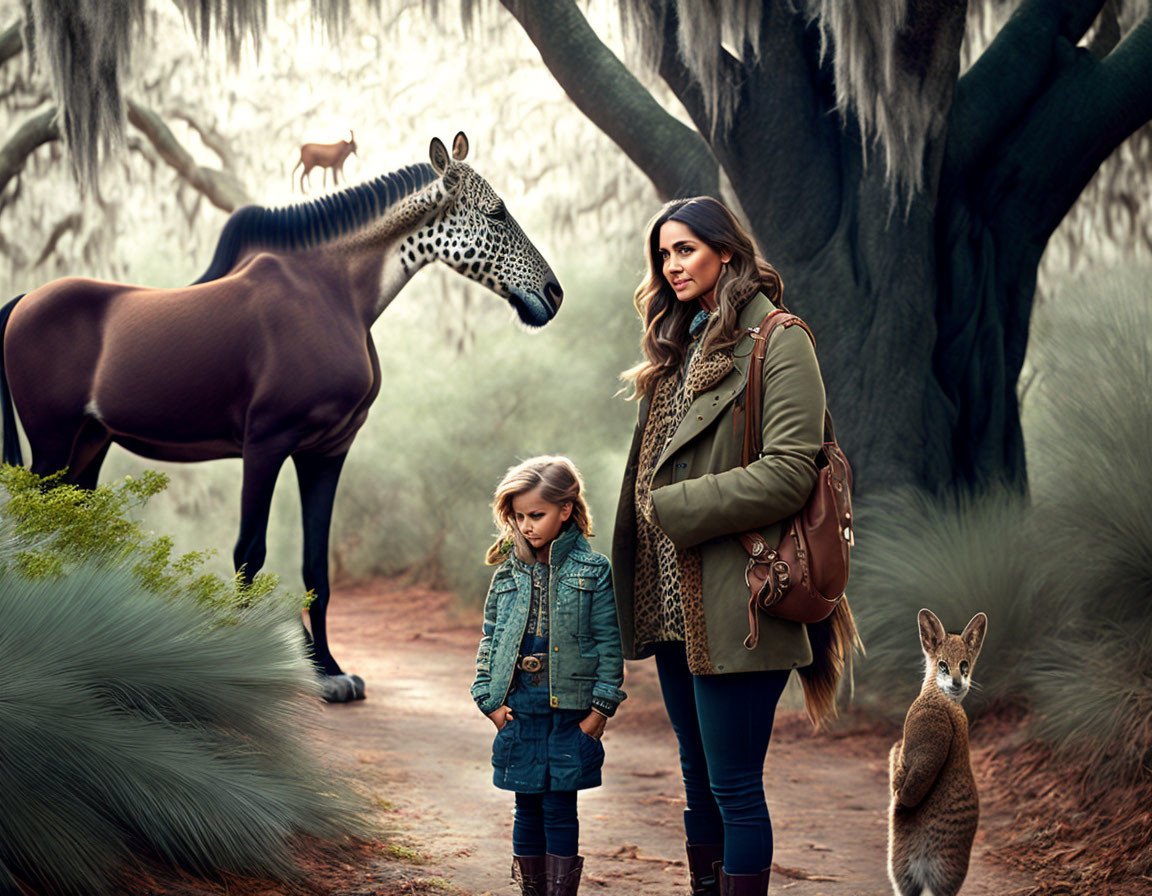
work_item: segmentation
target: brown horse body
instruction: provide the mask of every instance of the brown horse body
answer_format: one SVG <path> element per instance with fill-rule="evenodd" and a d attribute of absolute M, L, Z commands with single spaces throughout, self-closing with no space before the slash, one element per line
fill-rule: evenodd
<path fill-rule="evenodd" d="M 344 675 L 328 649 L 326 633 L 328 531 L 339 473 L 346 454 L 380 388 L 380 370 L 369 327 L 417 269 L 434 260 L 443 261 L 507 298 L 528 325 L 543 326 L 559 306 L 561 291 L 552 272 L 486 183 L 461 161 L 468 145 L 458 134 L 452 163 L 441 143 L 432 141 L 432 166 L 414 166 L 392 175 L 373 193 L 354 188 L 338 203 L 315 203 L 293 210 L 242 209 L 229 220 L 210 270 L 195 285 L 174 289 L 154 289 L 75 278 L 54 281 L 11 302 L 1 314 L 4 375 L 33 452 L 32 471 L 45 476 L 66 467 L 68 480 L 92 488 L 111 442 L 150 459 L 180 462 L 242 456 L 241 530 L 234 552 L 235 565 L 250 579 L 263 565 L 268 513 L 276 478 L 285 459 L 293 458 L 300 488 L 304 529 L 304 582 L 315 594 L 310 610 L 314 660 L 332 682 L 331 700 L 363 695 L 363 683 Z M 10 409 L 6 407 L 5 462 L 21 462 L 9 425 Z"/>
<path fill-rule="evenodd" d="M 379 388 L 379 371 L 363 307 L 376 298 L 348 288 L 331 289 L 340 272 L 317 251 L 290 259 L 268 253 L 254 254 L 221 279 L 180 289 L 153 289 L 74 278 L 58 280 L 26 295 L 13 310 L 7 326 L 5 358 L 9 381 L 35 454 L 34 472 L 46 474 L 67 466 L 78 480 L 109 440 L 152 460 L 194 461 L 243 456 L 245 446 L 274 439 L 292 441 L 294 449 L 330 454 L 346 452 Z M 21 396 L 37 395 L 35 412 L 23 413 Z M 36 365 L 36 358 L 68 358 L 68 365 Z"/>

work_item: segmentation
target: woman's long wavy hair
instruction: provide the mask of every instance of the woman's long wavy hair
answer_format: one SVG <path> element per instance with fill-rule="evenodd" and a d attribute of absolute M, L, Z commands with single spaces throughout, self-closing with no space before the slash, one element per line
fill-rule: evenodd
<path fill-rule="evenodd" d="M 649 395 L 659 380 L 680 367 L 689 343 L 689 326 L 699 307 L 695 302 L 680 302 L 663 273 L 663 262 L 660 256 L 660 229 L 666 221 L 683 223 L 704 243 L 720 254 L 731 253 L 731 258 L 722 268 L 714 289 L 719 313 L 711 320 L 703 336 L 701 353 L 732 347 L 740 339 L 739 311 L 750 296 L 760 289 L 775 304 L 782 307 L 783 286 L 779 274 L 758 252 L 752 238 L 728 209 L 716 199 L 702 196 L 668 202 L 651 220 L 646 227 L 647 275 L 634 294 L 634 304 L 644 323 L 641 347 L 645 361 L 621 373 L 621 378 L 633 384 L 633 398 Z"/>
<path fill-rule="evenodd" d="M 500 565 L 512 552 L 523 562 L 530 563 L 535 560 L 534 551 L 516 525 L 512 503 L 514 498 L 540 487 L 542 499 L 554 505 L 572 504 L 572 510 L 566 525 L 574 525 L 586 538 L 592 535 L 592 517 L 585 498 L 583 477 L 571 460 L 563 456 L 539 456 L 524 461 L 508 469 L 495 491 L 491 507 L 499 536 L 488 551 L 485 559 L 488 565 Z"/>

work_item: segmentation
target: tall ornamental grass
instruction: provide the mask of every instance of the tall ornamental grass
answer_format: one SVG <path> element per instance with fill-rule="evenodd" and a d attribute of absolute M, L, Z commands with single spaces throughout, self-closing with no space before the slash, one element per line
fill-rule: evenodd
<path fill-rule="evenodd" d="M 1152 303 L 1148 287 L 1152 270 L 1137 270 L 1081 279 L 1062 292 L 1038 327 L 1034 361 L 1039 374 L 1025 405 L 1029 455 L 1034 486 L 1035 556 L 1044 574 L 1040 598 L 1054 625 L 1026 673 L 1025 684 L 1041 720 L 1040 731 L 1047 740 L 1082 752 L 1096 784 L 1109 785 L 1149 776 L 1152 765 L 1152 466 Z"/>
<path fill-rule="evenodd" d="M 339 838 L 359 827 L 357 801 L 320 755 L 314 737 L 318 716 L 318 683 L 303 648 L 297 601 L 265 598 L 238 602 L 201 599 L 233 592 L 230 580 L 214 588 L 149 556 L 155 541 L 136 542 L 136 523 L 111 511 L 116 489 L 91 499 L 64 491 L 22 490 L 17 486 L 0 514 L 0 662 L 0 893 L 100 893 L 122 889 L 122 878 L 144 859 L 210 876 L 222 872 L 283 877 L 293 875 L 292 846 L 299 837 Z M 95 532 L 94 517 L 106 526 L 107 555 L 81 533 Z"/>
<path fill-rule="evenodd" d="M 849 593 L 868 657 L 859 665 L 860 700 L 894 719 L 900 719 L 918 691 L 925 672 L 916 616 L 923 606 L 933 610 L 949 631 L 959 632 L 978 611 L 987 613 L 990 625 L 975 671 L 975 685 L 965 704 L 970 713 L 979 713 L 996 701 L 1017 698 L 1029 643 L 1034 645 L 1038 627 L 1032 578 L 1037 573 L 1031 561 L 1027 507 L 1021 496 L 1001 487 L 971 497 L 944 499 L 909 490 L 862 501 L 856 512 L 856 540 Z"/>

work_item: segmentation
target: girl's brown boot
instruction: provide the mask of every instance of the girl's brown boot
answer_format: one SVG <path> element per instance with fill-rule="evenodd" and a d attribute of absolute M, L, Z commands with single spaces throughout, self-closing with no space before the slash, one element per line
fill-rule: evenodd
<path fill-rule="evenodd" d="M 763 869 L 760 873 L 748 875 L 727 875 L 721 866 L 719 870 L 720 896 L 767 896 L 770 874 L 770 868 Z"/>
<path fill-rule="evenodd" d="M 581 876 L 583 861 L 581 856 L 560 857 L 549 854 L 546 857 L 547 881 L 547 896 L 576 896 Z"/>
<path fill-rule="evenodd" d="M 686 843 L 686 848 L 692 896 L 720 896 L 718 875 L 719 867 L 723 859 L 723 844 L 698 844 Z"/>
<path fill-rule="evenodd" d="M 546 862 L 544 856 L 514 856 L 512 866 L 512 877 L 520 885 L 522 896 L 547 896 L 547 887 Z"/>

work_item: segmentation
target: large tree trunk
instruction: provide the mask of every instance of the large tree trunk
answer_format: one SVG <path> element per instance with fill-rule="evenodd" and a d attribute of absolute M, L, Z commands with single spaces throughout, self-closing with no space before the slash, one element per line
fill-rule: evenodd
<path fill-rule="evenodd" d="M 875 139 L 878 118 L 864 119 L 873 132 L 862 140 L 857 117 L 838 98 L 831 68 L 832 52 L 822 53 L 817 27 L 790 3 L 765 3 L 759 52 L 739 59 L 720 49 L 720 77 L 739 87 L 732 116 L 717 123 L 712 106 L 681 56 L 675 0 L 646 0 L 652 21 L 663 25 L 659 71 L 696 123 L 696 134 L 686 134 L 664 110 L 642 101 L 639 84 L 612 54 L 598 46 L 594 63 L 573 68 L 582 19 L 573 0 L 541 4 L 502 0 L 536 43 L 547 66 L 581 109 L 626 150 L 665 196 L 711 191 L 712 161 L 702 158 L 698 140 L 704 139 L 715 163 L 725 170 L 764 255 L 782 272 L 786 303 L 812 325 L 838 435 L 853 463 L 858 488 L 868 493 L 911 483 L 935 491 L 978 488 L 997 481 L 1025 490 L 1027 483 L 1016 388 L 1024 357 L 1039 259 L 1050 235 L 1107 154 L 1152 115 L 1152 16 L 1116 45 L 1116 34 L 1093 42 L 1102 60 L 1077 47 L 1105 0 L 1026 0 L 972 69 L 957 80 L 966 3 L 911 1 L 894 46 L 902 85 L 926 100 L 925 144 L 911 143 L 924 166 L 896 184 Z M 628 97 L 628 115 L 615 114 L 595 97 Z M 882 111 L 900 127 L 902 108 Z"/>

